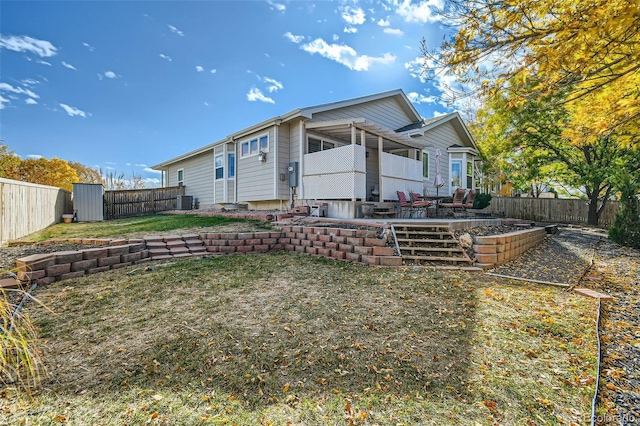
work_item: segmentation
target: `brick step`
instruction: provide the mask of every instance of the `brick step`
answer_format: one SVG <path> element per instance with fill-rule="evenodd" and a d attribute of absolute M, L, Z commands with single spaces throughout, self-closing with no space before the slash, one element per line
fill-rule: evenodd
<path fill-rule="evenodd" d="M 453 244 L 458 245 L 458 241 L 452 238 L 450 239 L 431 239 L 411 238 L 397 238 L 397 243 L 415 243 L 446 244 Z"/>
<path fill-rule="evenodd" d="M 458 257 L 454 257 L 432 256 L 424 256 L 404 255 L 403 253 L 402 258 L 405 260 L 411 260 L 434 261 L 441 261 L 454 262 L 473 263 L 468 258 Z"/>
<path fill-rule="evenodd" d="M 429 231 L 407 230 L 402 230 L 400 231 L 396 230 L 395 232 L 397 236 L 409 237 L 412 236 L 441 237 L 440 238 L 446 237 L 448 239 L 453 239 L 453 237 L 449 231 L 443 232 Z"/>
<path fill-rule="evenodd" d="M 441 252 L 458 253 L 462 253 L 465 251 L 459 247 L 417 247 L 399 246 L 401 252 L 407 251 L 413 254 L 416 252 Z"/>

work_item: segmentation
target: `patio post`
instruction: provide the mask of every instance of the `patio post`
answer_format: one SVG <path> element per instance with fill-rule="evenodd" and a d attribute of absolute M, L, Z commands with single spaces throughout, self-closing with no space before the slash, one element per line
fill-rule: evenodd
<path fill-rule="evenodd" d="M 379 174 L 378 178 L 379 186 L 379 201 L 382 202 L 384 201 L 383 196 L 384 192 L 382 174 L 383 149 L 383 140 L 382 136 L 378 136 L 378 166 Z"/>

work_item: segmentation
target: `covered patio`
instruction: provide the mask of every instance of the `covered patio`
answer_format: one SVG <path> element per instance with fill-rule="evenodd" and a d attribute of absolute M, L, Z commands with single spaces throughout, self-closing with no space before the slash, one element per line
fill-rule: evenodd
<path fill-rule="evenodd" d="M 394 204 L 398 201 L 396 191 L 423 193 L 423 174 L 422 153 L 423 145 L 418 144 L 409 137 L 361 118 L 309 122 L 305 124 L 307 140 L 314 142 L 315 153 L 305 150 L 301 167 L 302 185 L 298 197 L 311 204 L 326 203 L 329 217 L 342 218 L 352 218 L 361 217 L 359 206 L 365 202 L 375 202 L 381 205 Z"/>

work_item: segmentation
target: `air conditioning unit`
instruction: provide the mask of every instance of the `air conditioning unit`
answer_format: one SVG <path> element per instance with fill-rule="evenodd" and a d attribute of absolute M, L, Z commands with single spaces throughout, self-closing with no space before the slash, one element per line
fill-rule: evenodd
<path fill-rule="evenodd" d="M 179 210 L 191 210 L 192 208 L 193 200 L 193 196 L 182 195 L 178 195 L 177 200 L 177 204 L 176 209 Z"/>

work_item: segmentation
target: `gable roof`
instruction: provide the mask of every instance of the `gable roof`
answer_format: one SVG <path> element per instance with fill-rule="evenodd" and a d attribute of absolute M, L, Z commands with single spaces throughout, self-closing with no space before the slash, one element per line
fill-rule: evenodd
<path fill-rule="evenodd" d="M 420 115 L 407 97 L 402 89 L 396 89 L 390 91 L 339 101 L 333 102 L 302 108 L 295 109 L 285 114 L 268 119 L 233 133 L 224 138 L 200 148 L 155 165 L 150 168 L 155 169 L 160 169 L 176 162 L 184 160 L 211 150 L 216 146 L 223 143 L 228 143 L 245 136 L 271 126 L 300 117 L 303 118 L 311 118 L 313 114 L 360 104 L 386 98 L 393 98 L 397 100 L 401 108 L 407 116 L 418 121 L 422 119 Z"/>
<path fill-rule="evenodd" d="M 428 131 L 450 121 L 458 135 L 464 142 L 466 139 L 473 148 L 478 149 L 475 141 L 462 120 L 460 115 L 457 111 L 455 112 L 427 119 L 422 118 L 420 120 L 395 130 L 396 132 L 405 133 L 409 136 L 418 135 L 423 135 Z"/>

